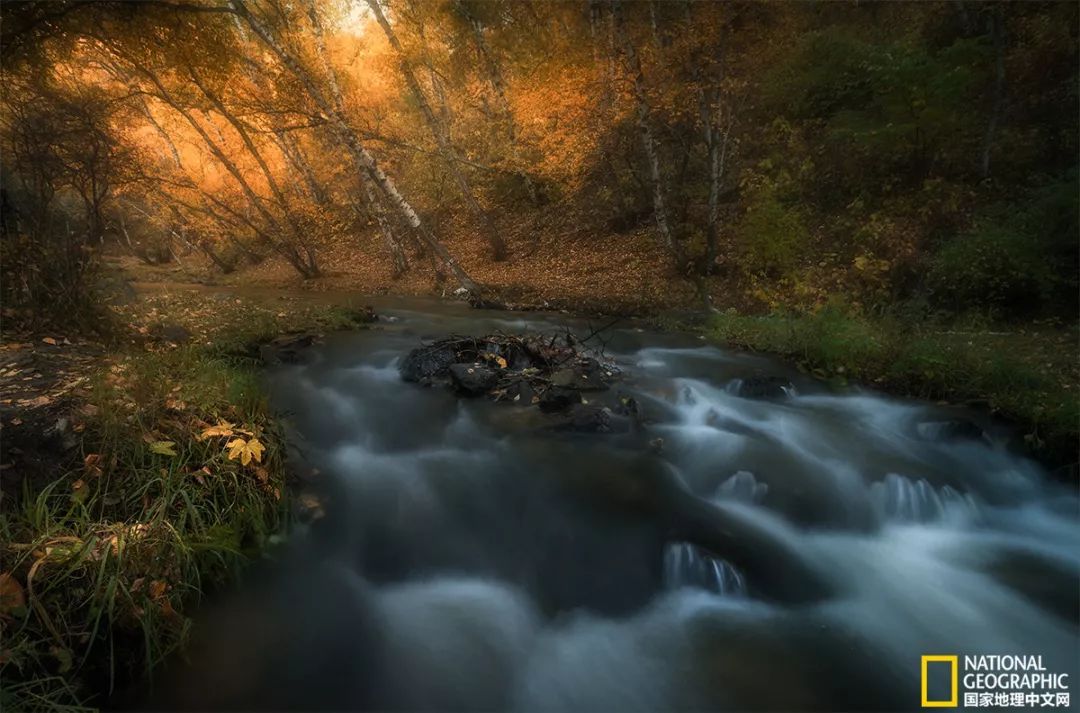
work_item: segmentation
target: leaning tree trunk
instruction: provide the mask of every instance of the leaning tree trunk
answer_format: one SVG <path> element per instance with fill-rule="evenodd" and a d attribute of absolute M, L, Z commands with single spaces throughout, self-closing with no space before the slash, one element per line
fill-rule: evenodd
<path fill-rule="evenodd" d="M 226 170 L 236 181 L 252 206 L 266 221 L 272 231 L 280 229 L 276 218 L 272 215 L 252 188 L 240 170 L 195 118 L 172 96 L 153 72 L 138 64 L 133 63 L 136 69 L 150 81 L 158 91 L 158 97 L 183 117 L 196 132 L 210 151 Z M 299 255 L 294 246 L 285 244 L 273 237 L 268 233 L 262 233 L 273 249 L 281 255 L 305 278 L 312 278 L 311 267 L 305 259 Z"/>
<path fill-rule="evenodd" d="M 345 120 L 343 114 L 335 109 L 318 88 L 309 74 L 290 53 L 286 51 L 248 10 L 243 0 L 230 0 L 230 6 L 240 16 L 267 47 L 298 80 L 317 107 L 330 120 L 330 125 L 352 156 L 401 215 L 404 221 L 418 234 L 421 239 L 464 288 L 478 300 L 482 297 L 483 291 L 479 284 L 474 281 L 424 223 L 411 205 L 400 192 L 396 185 L 362 144 L 356 133 Z"/>
<path fill-rule="evenodd" d="M 189 66 L 188 73 L 193 82 L 216 109 L 236 131 L 245 147 L 260 169 L 272 194 L 289 225 L 292 237 L 290 244 L 292 251 L 304 264 L 304 268 L 301 272 L 306 277 L 315 277 L 320 274 L 315 254 L 305 238 L 303 230 L 296 221 L 287 199 L 261 153 L 250 136 L 246 126 L 225 106 L 223 102 L 200 78 L 193 68 Z"/>
<path fill-rule="evenodd" d="M 436 141 L 440 153 L 459 188 L 470 210 L 484 228 L 485 237 L 491 249 L 493 259 L 499 261 L 506 258 L 506 245 L 496 229 L 490 217 L 479 204 L 466 176 L 463 172 L 455 149 L 450 141 L 447 129 L 435 114 L 427 98 L 414 73 L 401 44 L 382 10 L 378 0 L 366 0 L 388 40 L 398 56 L 400 67 L 407 84 L 418 106 Z"/>
<path fill-rule="evenodd" d="M 367 204 L 375 217 L 386 249 L 391 259 L 394 278 L 401 277 L 408 269 L 408 263 L 401 242 L 395 234 L 390 220 L 369 177 L 362 170 L 359 174 L 361 187 Z M 307 12 L 312 25 L 316 48 L 329 87 L 334 109 L 339 115 L 343 115 L 343 100 L 337 76 L 327 52 L 322 25 L 313 0 L 307 0 Z"/>
<path fill-rule="evenodd" d="M 620 0 L 614 0 L 612 10 L 615 17 L 616 30 L 623 48 L 626 61 L 633 80 L 636 117 L 648 166 L 655 220 L 664 245 L 671 254 L 677 269 L 682 270 L 685 265 L 681 247 L 674 237 L 668 219 L 656 142 L 650 126 L 650 112 L 641 62 L 631 39 L 626 30 L 622 7 Z"/>

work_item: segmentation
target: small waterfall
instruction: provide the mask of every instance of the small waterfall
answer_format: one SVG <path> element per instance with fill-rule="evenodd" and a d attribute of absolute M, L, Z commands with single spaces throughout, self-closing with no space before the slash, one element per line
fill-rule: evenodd
<path fill-rule="evenodd" d="M 715 497 L 719 499 L 735 500 L 749 504 L 759 504 L 765 497 L 769 491 L 768 483 L 759 483 L 750 471 L 737 471 L 736 473 L 721 483 L 716 490 Z"/>
<path fill-rule="evenodd" d="M 878 514 L 888 521 L 911 523 L 922 523 L 936 521 L 955 516 L 969 516 L 978 512 L 978 504 L 970 494 L 962 493 L 947 485 L 937 489 L 924 479 L 915 481 L 895 473 L 888 473 L 883 480 L 870 485 L 870 497 Z"/>
<path fill-rule="evenodd" d="M 741 597 L 746 595 L 746 585 L 743 575 L 728 562 L 711 556 L 693 545 L 686 543 L 677 543 L 666 546 L 664 557 L 664 583 L 667 588 L 694 587 L 725 596 Z"/>

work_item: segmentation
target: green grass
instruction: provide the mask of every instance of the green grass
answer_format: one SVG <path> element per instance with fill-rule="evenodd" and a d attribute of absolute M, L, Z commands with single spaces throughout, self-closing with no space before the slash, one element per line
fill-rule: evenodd
<path fill-rule="evenodd" d="M 0 518 L 1 571 L 14 578 L 21 589 L 21 602 L 8 598 L 0 609 L 0 678 L 0 711 L 72 711 L 93 708 L 134 683 L 143 687 L 164 660 L 184 647 L 193 627 L 192 618 L 206 594 L 234 582 L 247 563 L 263 554 L 285 534 L 289 518 L 282 435 L 267 400 L 252 346 L 289 330 L 353 328 L 360 321 L 355 311 L 314 306 L 284 314 L 245 303 L 234 320 L 216 319 L 187 346 L 151 345 L 117 353 L 96 374 L 86 402 L 77 410 L 83 449 L 47 481 L 26 479 L 20 497 L 6 499 Z M 266 447 L 259 463 L 230 460 L 226 444 L 234 438 L 256 438 Z M 203 437 L 205 429 L 227 421 L 234 435 Z M 176 303 L 159 305 L 170 319 L 178 312 Z M 191 306 L 194 315 L 217 307 Z"/>
<path fill-rule="evenodd" d="M 1004 331 L 861 317 L 833 307 L 811 315 L 771 315 L 759 317 L 726 313 L 715 316 L 707 329 L 713 339 L 747 349 L 768 352 L 792 358 L 814 375 L 841 385 L 852 381 L 906 396 L 985 406 L 1022 427 L 1026 441 L 1036 455 L 1061 463 L 1075 462 L 1080 423 L 1080 375 L 1076 358 L 1077 334 L 1075 329 L 1040 328 Z"/>

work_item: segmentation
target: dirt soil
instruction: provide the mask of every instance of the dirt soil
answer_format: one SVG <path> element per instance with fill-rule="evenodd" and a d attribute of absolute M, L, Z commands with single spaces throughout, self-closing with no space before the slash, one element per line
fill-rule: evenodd
<path fill-rule="evenodd" d="M 594 231 L 576 226 L 584 224 L 582 217 L 553 209 L 501 219 L 499 227 L 511 250 L 508 260 L 492 263 L 481 240 L 477 240 L 463 220 L 448 219 L 439 229 L 449 249 L 475 280 L 495 289 L 511 307 L 644 315 L 701 306 L 692 283 L 675 275 L 668 255 L 655 238 L 655 230 L 646 225 L 624 234 Z M 182 265 L 147 265 L 130 256 L 114 256 L 111 262 L 138 281 L 154 282 L 188 281 L 209 284 L 358 292 L 356 293 L 449 296 L 458 285 L 448 282 L 437 284 L 429 259 L 409 250 L 410 272 L 395 280 L 380 240 L 373 230 L 340 238 L 320 248 L 319 261 L 325 275 L 304 281 L 285 261 L 272 255 L 256 265 L 243 265 L 235 272 L 225 276 L 201 255 L 184 256 Z M 714 277 L 708 285 L 715 305 L 747 309 L 741 290 L 732 290 L 730 274 L 726 282 Z"/>
<path fill-rule="evenodd" d="M 88 407 L 81 403 L 88 394 L 90 375 L 106 353 L 103 345 L 81 338 L 69 338 L 61 335 L 41 337 L 18 334 L 5 336 L 0 346 L 0 437 L 4 445 L 0 453 L 0 498 L 11 496 L 21 485 L 24 478 L 52 478 L 77 458 L 78 435 L 83 429 Z"/>

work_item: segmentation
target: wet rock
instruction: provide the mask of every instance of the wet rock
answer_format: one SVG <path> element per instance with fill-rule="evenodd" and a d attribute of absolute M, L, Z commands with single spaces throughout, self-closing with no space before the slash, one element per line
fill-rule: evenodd
<path fill-rule="evenodd" d="M 555 372 L 550 378 L 551 384 L 561 387 L 572 387 L 577 377 L 573 369 L 566 368 Z"/>
<path fill-rule="evenodd" d="M 609 408 L 578 403 L 572 407 L 567 421 L 557 426 L 555 430 L 568 431 L 580 433 L 628 433 L 631 429 L 631 421 L 627 417 L 616 414 Z"/>
<path fill-rule="evenodd" d="M 515 383 L 506 388 L 504 398 L 520 405 L 528 406 L 534 403 L 534 398 L 538 400 L 538 395 L 530 382 L 526 380 L 522 380 Z"/>
<path fill-rule="evenodd" d="M 316 342 L 317 335 L 309 333 L 302 334 L 282 335 L 265 344 L 259 346 L 258 352 L 260 360 L 267 365 L 274 365 L 286 363 L 296 363 L 300 361 L 303 351 Z"/>
<path fill-rule="evenodd" d="M 449 367 L 457 361 L 457 356 L 454 349 L 447 345 L 434 344 L 430 346 L 412 350 L 399 365 L 399 372 L 403 380 L 413 382 L 420 382 L 448 374 Z"/>
<path fill-rule="evenodd" d="M 575 366 L 579 377 L 578 383 L 580 388 L 587 390 L 603 390 L 608 388 L 610 379 L 614 376 L 613 367 L 602 364 L 597 359 L 586 357 L 578 360 Z"/>
<path fill-rule="evenodd" d="M 555 371 L 550 378 L 551 382 L 557 386 L 573 388 L 580 391 L 599 391 L 608 389 L 606 378 L 608 372 L 593 358 L 582 358 L 572 365 Z"/>
<path fill-rule="evenodd" d="M 788 397 L 795 390 L 793 385 L 787 378 L 775 376 L 756 376 L 736 381 L 729 386 L 729 391 L 742 398 L 759 399 L 780 399 Z"/>
<path fill-rule="evenodd" d="M 618 402 L 613 410 L 616 414 L 627 417 L 635 421 L 640 421 L 642 417 L 640 406 L 635 398 L 631 396 L 620 395 Z"/>
<path fill-rule="evenodd" d="M 453 364 L 449 366 L 449 373 L 453 384 L 456 390 L 467 395 L 477 395 L 484 394 L 494 388 L 500 377 L 498 372 L 494 369 L 478 362 L 470 364 Z"/>
<path fill-rule="evenodd" d="M 580 404 L 582 399 L 581 395 L 579 391 L 570 387 L 558 386 L 553 385 L 549 388 L 540 396 L 539 407 L 543 412 L 555 412 L 565 410 L 576 404 Z"/>

